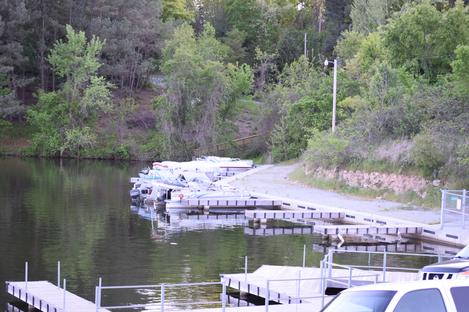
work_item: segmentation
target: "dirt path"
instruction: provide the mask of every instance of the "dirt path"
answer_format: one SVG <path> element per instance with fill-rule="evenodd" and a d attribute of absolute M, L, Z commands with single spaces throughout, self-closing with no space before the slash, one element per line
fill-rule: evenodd
<path fill-rule="evenodd" d="M 256 192 L 306 201 L 355 211 L 370 212 L 376 214 L 399 218 L 411 221 L 431 224 L 439 221 L 439 211 L 430 211 L 419 208 L 408 209 L 401 203 L 383 200 L 373 199 L 364 199 L 340 194 L 330 191 L 321 190 L 290 181 L 287 176 L 299 166 L 297 163 L 292 165 L 276 165 L 265 169 L 259 170 L 255 173 L 241 178 L 230 183 L 240 189 L 252 192 Z"/>

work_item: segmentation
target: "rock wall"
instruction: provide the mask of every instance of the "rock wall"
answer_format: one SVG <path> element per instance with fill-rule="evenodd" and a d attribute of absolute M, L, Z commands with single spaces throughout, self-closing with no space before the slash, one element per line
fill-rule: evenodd
<path fill-rule="evenodd" d="M 391 173 L 373 172 L 343 170 L 339 170 L 319 168 L 309 168 L 305 167 L 305 173 L 318 179 L 335 180 L 339 180 L 353 187 L 367 188 L 375 190 L 389 190 L 395 193 L 400 194 L 413 191 L 423 197 L 425 197 L 425 191 L 427 187 L 431 185 L 431 182 L 421 177 L 395 174 Z"/>

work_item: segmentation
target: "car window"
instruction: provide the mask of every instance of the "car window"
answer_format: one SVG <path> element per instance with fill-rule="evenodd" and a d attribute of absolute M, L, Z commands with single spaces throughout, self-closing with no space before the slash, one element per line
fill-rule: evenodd
<path fill-rule="evenodd" d="M 457 312 L 469 312 L 469 286 L 465 286 L 463 287 L 453 287 L 450 289 L 451 293 L 452 296 L 456 306 Z"/>
<path fill-rule="evenodd" d="M 457 253 L 456 257 L 459 258 L 469 258 L 469 245 L 467 246 Z"/>
<path fill-rule="evenodd" d="M 345 310 L 348 312 L 384 312 L 392 298 L 395 295 L 396 291 L 355 291 L 351 292 L 344 292 L 340 294 L 321 311 L 326 312 L 342 312 Z"/>
<path fill-rule="evenodd" d="M 439 290 L 437 289 L 424 289 L 410 292 L 404 295 L 400 300 L 393 312 L 446 312 L 446 308 L 443 299 Z"/>

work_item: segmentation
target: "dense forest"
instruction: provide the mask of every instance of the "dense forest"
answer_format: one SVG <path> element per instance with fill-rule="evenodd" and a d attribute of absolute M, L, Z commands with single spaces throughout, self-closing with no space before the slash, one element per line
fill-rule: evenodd
<path fill-rule="evenodd" d="M 455 0 L 178 0 L 0 0 L 0 149 L 2 153 L 58 157 L 78 157 L 136 159 L 188 159 L 194 155 L 205 153 L 239 156 L 270 155 L 275 162 L 302 156 L 310 166 L 367 168 L 416 173 L 457 186 L 469 186 L 469 13 L 466 2 Z M 324 65 L 325 59 L 337 61 L 337 129 L 331 133 L 333 69 Z"/>

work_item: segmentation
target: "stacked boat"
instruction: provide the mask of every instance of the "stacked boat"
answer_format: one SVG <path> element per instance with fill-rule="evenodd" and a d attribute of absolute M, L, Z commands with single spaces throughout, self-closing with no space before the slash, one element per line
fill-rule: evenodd
<path fill-rule="evenodd" d="M 222 183 L 217 182 L 224 178 L 252 169 L 254 165 L 252 160 L 242 160 L 237 158 L 233 158 L 212 156 L 204 156 L 191 161 L 183 162 L 165 161 L 153 163 L 151 168 L 145 168 L 140 171 L 138 178 L 132 178 L 133 186 L 130 191 L 130 195 L 132 202 L 139 205 L 148 204 L 158 205 L 164 204 L 168 206 L 181 206 L 182 200 L 208 198 L 226 199 L 235 198 L 250 198 L 250 196 Z"/>

